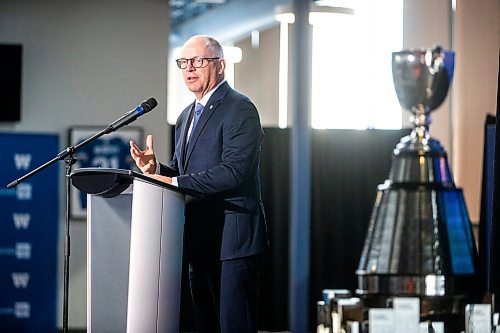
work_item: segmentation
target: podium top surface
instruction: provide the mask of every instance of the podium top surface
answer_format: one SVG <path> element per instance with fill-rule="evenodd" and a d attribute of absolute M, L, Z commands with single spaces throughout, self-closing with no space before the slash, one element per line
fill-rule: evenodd
<path fill-rule="evenodd" d="M 131 170 L 108 168 L 80 168 L 73 171 L 70 176 L 72 185 L 81 191 L 86 193 L 108 197 L 113 197 L 121 193 L 133 183 L 134 179 L 138 179 L 142 181 L 150 183 L 185 195 L 189 195 L 202 198 L 202 195 L 198 192 L 182 188 L 162 182 Z"/>

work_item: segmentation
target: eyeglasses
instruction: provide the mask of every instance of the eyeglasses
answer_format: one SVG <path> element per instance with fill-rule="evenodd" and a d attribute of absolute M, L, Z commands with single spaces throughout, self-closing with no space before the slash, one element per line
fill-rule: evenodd
<path fill-rule="evenodd" d="M 199 68 L 207 66 L 209 61 L 215 60 L 219 60 L 221 58 L 217 57 L 210 58 L 206 57 L 195 57 L 188 59 L 184 58 L 176 59 L 177 66 L 181 69 L 183 69 L 187 68 L 189 62 L 191 62 L 191 65 L 195 68 Z"/>

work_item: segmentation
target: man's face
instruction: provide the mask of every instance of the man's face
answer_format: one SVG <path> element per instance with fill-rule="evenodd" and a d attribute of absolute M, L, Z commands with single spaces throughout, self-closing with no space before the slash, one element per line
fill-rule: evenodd
<path fill-rule="evenodd" d="M 225 66 L 224 60 L 205 60 L 203 67 L 197 68 L 193 66 L 191 61 L 188 61 L 186 68 L 182 70 L 184 81 L 189 90 L 193 92 L 199 101 L 207 93 L 211 90 L 222 80 Z M 206 44 L 203 39 L 198 38 L 194 38 L 187 41 L 184 46 L 180 57 L 186 59 L 191 59 L 196 57 L 211 58 L 218 57 L 209 49 L 207 49 Z"/>

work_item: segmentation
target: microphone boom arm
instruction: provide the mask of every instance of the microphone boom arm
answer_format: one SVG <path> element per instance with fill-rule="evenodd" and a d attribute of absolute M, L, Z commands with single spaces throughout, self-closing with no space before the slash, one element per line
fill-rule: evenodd
<path fill-rule="evenodd" d="M 102 136 L 102 135 L 110 133 L 116 131 L 111 125 L 106 128 L 90 137 L 78 144 L 74 146 L 70 146 L 64 149 L 64 150 L 57 154 L 57 156 L 19 178 L 9 183 L 6 187 L 10 189 L 39 172 L 50 166 L 56 162 L 61 160 L 65 160 L 66 158 L 71 157 L 78 149 L 87 144 Z"/>
<path fill-rule="evenodd" d="M 9 183 L 6 187 L 10 189 L 39 172 L 60 160 L 64 160 L 69 157 L 72 159 L 75 152 L 83 146 L 106 134 L 111 133 L 124 126 L 130 123 L 140 116 L 148 112 L 157 106 L 157 102 L 155 98 L 150 98 L 143 102 L 136 108 L 126 113 L 121 117 L 112 123 L 106 128 L 74 146 L 70 146 L 57 154 L 57 156 L 40 166 L 17 179 Z"/>

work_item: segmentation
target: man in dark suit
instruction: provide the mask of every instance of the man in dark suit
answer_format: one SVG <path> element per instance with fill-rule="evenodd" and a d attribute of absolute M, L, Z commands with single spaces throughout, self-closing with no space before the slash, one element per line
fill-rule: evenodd
<path fill-rule="evenodd" d="M 156 179 L 205 194 L 203 199 L 187 196 L 185 206 L 185 226 L 184 253 L 189 263 L 189 277 L 196 324 L 199 332 L 224 332 L 228 333 L 257 332 L 257 308 L 262 254 L 268 246 L 263 208 L 260 191 L 259 161 L 263 134 L 258 113 L 253 103 L 245 96 L 232 89 L 224 79 L 225 62 L 221 45 L 215 39 L 205 36 L 194 36 L 184 44 L 180 59 L 176 60 L 188 88 L 194 93 L 196 100 L 181 113 L 175 126 L 175 150 L 170 166 L 157 163 L 153 148 L 153 137 L 149 134 L 145 150 L 141 150 L 131 141 L 131 155 L 142 172 Z"/>

